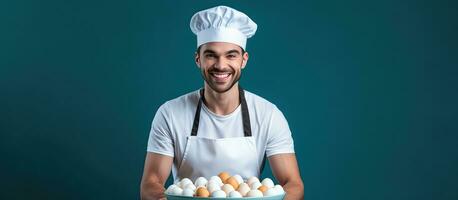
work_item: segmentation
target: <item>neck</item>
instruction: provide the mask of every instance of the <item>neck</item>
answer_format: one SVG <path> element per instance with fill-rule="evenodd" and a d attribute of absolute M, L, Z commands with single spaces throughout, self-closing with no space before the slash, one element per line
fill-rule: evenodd
<path fill-rule="evenodd" d="M 239 87 L 237 82 L 231 89 L 223 93 L 219 93 L 210 88 L 206 83 L 205 86 L 205 93 L 204 91 L 205 99 L 205 104 L 210 110 L 216 114 L 221 115 L 226 115 L 231 113 L 236 110 L 240 103 L 239 98 Z"/>

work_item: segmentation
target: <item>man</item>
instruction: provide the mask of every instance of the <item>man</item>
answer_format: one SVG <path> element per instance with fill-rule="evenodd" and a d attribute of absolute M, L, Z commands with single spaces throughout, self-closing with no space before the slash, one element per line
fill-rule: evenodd
<path fill-rule="evenodd" d="M 293 141 L 287 122 L 280 110 L 275 105 L 260 97 L 241 88 L 238 82 L 249 58 L 246 48 L 246 40 L 255 34 L 257 26 L 247 15 L 224 5 L 197 12 L 191 19 L 190 25 L 192 30 L 197 36 L 197 50 L 195 56 L 195 61 L 205 81 L 202 89 L 182 96 L 167 102 L 158 109 L 153 121 L 149 139 L 147 153 L 141 187 L 141 199 L 159 199 L 164 198 L 164 184 L 171 171 L 175 180 L 189 178 L 194 181 L 198 177 L 202 176 L 208 178 L 224 171 L 233 175 L 238 174 L 246 179 L 252 176 L 259 177 L 266 157 L 267 157 L 274 175 L 286 192 L 286 199 L 303 199 L 303 186 L 294 152 Z"/>

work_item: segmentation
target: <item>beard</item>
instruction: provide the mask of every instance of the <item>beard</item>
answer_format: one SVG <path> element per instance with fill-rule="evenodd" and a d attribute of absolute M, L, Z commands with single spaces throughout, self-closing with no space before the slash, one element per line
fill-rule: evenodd
<path fill-rule="evenodd" d="M 203 69 L 202 68 L 201 73 L 205 81 L 209 87 L 213 90 L 218 93 L 224 93 L 228 91 L 240 80 L 241 76 L 241 70 L 237 71 L 234 68 L 230 67 L 226 68 L 228 69 L 217 69 L 213 67 L 211 67 L 207 70 Z M 223 83 L 221 82 L 215 81 L 214 75 L 212 75 L 216 73 L 229 73 L 229 76 L 227 81 Z"/>

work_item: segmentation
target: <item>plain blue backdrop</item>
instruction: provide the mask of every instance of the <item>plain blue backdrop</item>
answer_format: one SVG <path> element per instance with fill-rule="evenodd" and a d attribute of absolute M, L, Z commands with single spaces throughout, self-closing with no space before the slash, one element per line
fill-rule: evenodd
<path fill-rule="evenodd" d="M 305 188 L 305 199 L 341 200 L 370 199 L 458 199 L 458 39 L 458 1 L 365 1 L 361 0 L 281 1 L 161 1 L 46 0 L 42 1 L 18 0 L 2 0 L 0 4 L 0 161 L 0 199 L 137 199 L 151 121 L 158 107 L 166 101 L 202 87 L 203 81 L 193 60 L 196 39 L 189 28 L 190 17 L 197 11 L 218 5 L 227 5 L 247 13 L 259 26 L 257 34 L 247 42 L 250 59 L 240 81 L 244 87 L 276 104 L 287 117 L 295 142 L 295 147 Z M 273 177 L 268 168 L 262 177 Z"/>

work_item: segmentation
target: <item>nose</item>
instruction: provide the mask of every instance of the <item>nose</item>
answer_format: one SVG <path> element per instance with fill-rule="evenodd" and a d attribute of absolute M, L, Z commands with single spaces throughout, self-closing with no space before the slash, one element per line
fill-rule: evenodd
<path fill-rule="evenodd" d="M 227 67 L 227 65 L 224 59 L 224 58 L 219 57 L 216 61 L 214 67 L 215 68 L 221 70 Z"/>

